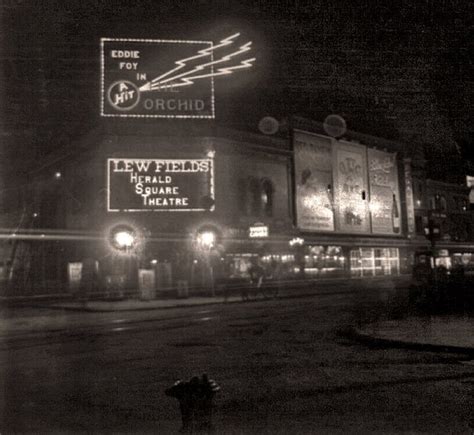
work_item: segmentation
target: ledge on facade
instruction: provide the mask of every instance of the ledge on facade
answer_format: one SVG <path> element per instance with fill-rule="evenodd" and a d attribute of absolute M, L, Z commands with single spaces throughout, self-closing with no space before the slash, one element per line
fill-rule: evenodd
<path fill-rule="evenodd" d="M 380 149 L 386 148 L 387 150 L 395 152 L 403 152 L 406 148 L 405 144 L 379 137 L 377 137 L 367 134 L 361 133 L 348 129 L 341 139 L 357 142 L 370 147 L 376 147 Z M 322 123 L 317 121 L 307 119 L 302 117 L 295 116 L 291 118 L 291 124 L 292 128 L 300 129 L 327 136 Z"/>

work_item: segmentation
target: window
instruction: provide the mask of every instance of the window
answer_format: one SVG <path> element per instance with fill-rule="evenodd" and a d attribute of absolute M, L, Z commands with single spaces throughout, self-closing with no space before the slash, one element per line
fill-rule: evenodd
<path fill-rule="evenodd" d="M 263 207 L 263 211 L 265 216 L 270 217 L 273 215 L 273 195 L 274 191 L 273 184 L 269 179 L 263 179 L 261 185 L 261 198 Z"/>
<path fill-rule="evenodd" d="M 419 199 L 423 198 L 423 184 L 420 182 L 416 182 L 417 187 L 416 190 L 417 193 L 416 193 Z"/>
<path fill-rule="evenodd" d="M 432 210 L 436 210 L 436 200 L 434 196 L 430 196 L 429 199 L 429 208 Z"/>
<path fill-rule="evenodd" d="M 249 215 L 248 202 L 247 182 L 243 179 L 239 179 L 237 183 L 237 200 L 238 210 L 244 215 Z"/>
<path fill-rule="evenodd" d="M 439 209 L 443 211 L 446 211 L 447 209 L 447 205 L 446 198 L 444 196 L 440 196 L 439 201 Z"/>
<path fill-rule="evenodd" d="M 238 181 L 238 190 L 237 194 L 239 211 L 245 215 L 250 216 L 259 217 L 263 216 L 268 217 L 273 217 L 274 190 L 275 191 L 273 183 L 270 179 L 266 178 L 259 180 L 253 176 L 245 180 L 242 179 Z"/>
<path fill-rule="evenodd" d="M 415 216 L 415 222 L 416 234 L 420 234 L 424 235 L 423 217 L 421 216 Z"/>
<path fill-rule="evenodd" d="M 351 276 L 354 277 L 379 276 L 390 275 L 399 275 L 399 253 L 398 248 L 359 248 L 361 249 L 351 250 L 350 256 L 351 268 Z"/>
<path fill-rule="evenodd" d="M 344 276 L 345 260 L 344 254 L 341 246 L 329 246 L 309 245 L 308 253 L 305 257 L 305 272 L 307 275 L 320 277 L 339 276 Z"/>
<path fill-rule="evenodd" d="M 455 210 L 458 211 L 465 211 L 468 209 L 467 205 L 467 201 L 464 197 L 460 196 L 454 196 Z"/>
<path fill-rule="evenodd" d="M 256 178 L 250 178 L 248 185 L 249 196 L 250 204 L 250 216 L 260 216 L 262 208 L 261 199 L 261 193 L 260 184 Z"/>

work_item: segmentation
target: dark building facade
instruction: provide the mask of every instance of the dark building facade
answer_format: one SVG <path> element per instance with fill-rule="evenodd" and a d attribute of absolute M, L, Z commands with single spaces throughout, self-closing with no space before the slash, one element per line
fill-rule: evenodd
<path fill-rule="evenodd" d="M 133 120 L 109 122 L 68 148 L 49 156 L 31 176 L 22 220 L 15 235 L 7 240 L 9 248 L 4 250 L 3 295 L 8 296 L 88 292 L 88 296 L 122 297 L 128 295 L 166 297 L 183 289 L 190 293 L 217 292 L 233 281 L 248 280 L 248 270 L 253 261 L 259 261 L 269 274 L 282 280 L 307 280 L 392 278 L 410 273 L 417 253 L 430 247 L 423 233 L 428 219 L 433 217 L 430 204 L 446 214 L 440 248 L 447 250 L 464 262 L 473 255 L 471 214 L 464 208 L 468 189 L 422 179 L 401 144 L 352 132 L 337 139 L 326 134 L 321 124 L 293 117 L 287 130 L 271 136 L 208 126 L 193 121 L 153 123 Z M 461 217 L 465 222 L 464 231 L 459 231 Z"/>

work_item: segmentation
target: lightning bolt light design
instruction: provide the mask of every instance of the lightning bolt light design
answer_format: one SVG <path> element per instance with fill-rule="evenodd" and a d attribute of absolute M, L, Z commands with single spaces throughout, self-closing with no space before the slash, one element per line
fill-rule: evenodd
<path fill-rule="evenodd" d="M 235 39 L 241 34 L 237 33 L 221 40 L 219 44 L 198 51 L 196 55 L 175 61 L 176 67 L 159 76 L 140 87 L 140 91 L 151 91 L 179 87 L 192 85 L 195 80 L 212 77 L 232 74 L 235 70 L 248 68 L 252 66 L 256 58 L 252 58 L 241 60 L 239 64 L 231 66 L 226 66 L 219 68 L 215 71 L 211 70 L 210 72 L 199 74 L 194 74 L 203 71 L 207 68 L 216 65 L 228 62 L 238 56 L 251 50 L 251 46 L 252 42 L 248 42 L 239 47 L 236 51 L 223 55 L 218 59 L 198 65 L 187 71 L 179 72 L 186 68 L 190 62 L 200 59 L 206 56 L 212 55 L 214 51 L 233 44 Z"/>

